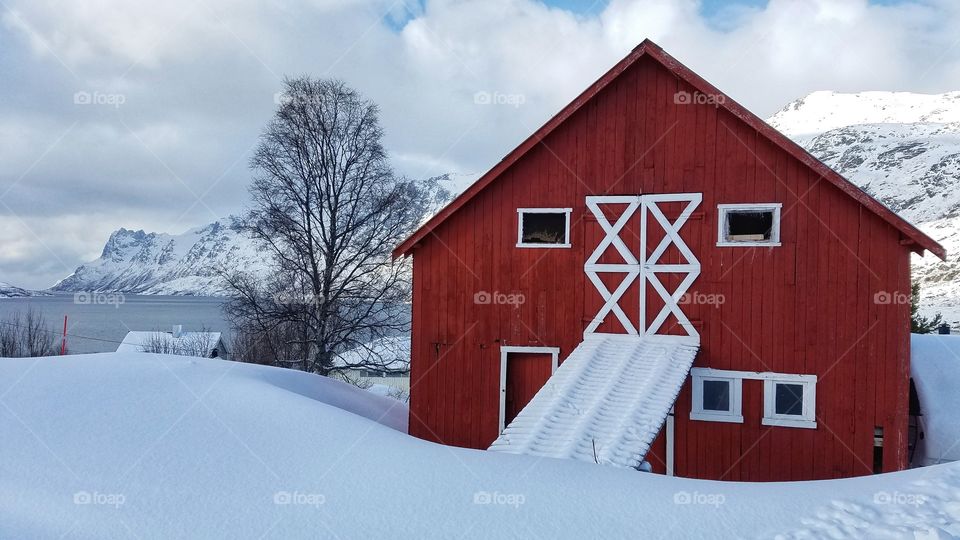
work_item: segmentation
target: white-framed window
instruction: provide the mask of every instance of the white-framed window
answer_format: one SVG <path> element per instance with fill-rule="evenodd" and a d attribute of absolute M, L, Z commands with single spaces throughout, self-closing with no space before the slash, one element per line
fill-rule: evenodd
<path fill-rule="evenodd" d="M 810 375 L 794 375 L 770 374 L 770 377 L 764 379 L 764 415 L 762 421 L 762 425 L 807 428 L 816 428 L 815 406 L 816 396 L 816 376 Z"/>
<path fill-rule="evenodd" d="M 743 246 L 780 246 L 780 227 L 781 203 L 746 203 L 744 204 L 718 204 L 718 237 L 717 246 L 728 247 Z"/>
<path fill-rule="evenodd" d="M 816 429 L 815 405 L 817 376 L 808 375 L 722 370 L 707 368 L 692 368 L 692 407 L 690 416 L 691 420 L 743 423 L 742 406 L 742 380 L 763 380 L 764 404 L 762 424 L 770 426 Z"/>
<path fill-rule="evenodd" d="M 518 208 L 518 232 L 517 247 L 528 248 L 571 248 L 570 237 L 570 222 L 571 208 Z"/>
<path fill-rule="evenodd" d="M 737 376 L 737 372 L 729 372 L 704 368 L 693 368 L 691 372 L 693 389 L 691 419 L 698 420 L 723 422 L 742 423 L 743 419 L 741 408 L 742 404 L 742 378 Z"/>

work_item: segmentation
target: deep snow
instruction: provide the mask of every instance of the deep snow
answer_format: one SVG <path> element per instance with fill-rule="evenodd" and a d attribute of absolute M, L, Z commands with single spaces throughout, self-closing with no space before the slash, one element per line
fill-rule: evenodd
<path fill-rule="evenodd" d="M 0 359 L 0 538 L 425 538 L 767 537 L 804 538 L 819 536 L 875 538 L 960 535 L 960 463 L 860 479 L 790 484 L 739 484 L 678 479 L 572 461 L 450 448 L 415 439 L 389 426 L 404 427 L 405 407 L 329 379 L 282 369 L 204 359 L 144 354 L 111 353 L 32 359 Z"/>
<path fill-rule="evenodd" d="M 950 461 L 960 461 L 960 421 L 957 416 L 960 411 L 960 336 L 949 335 L 913 334 L 911 338 L 911 372 L 920 402 L 924 435 L 913 461 L 917 464 L 927 465 Z"/>

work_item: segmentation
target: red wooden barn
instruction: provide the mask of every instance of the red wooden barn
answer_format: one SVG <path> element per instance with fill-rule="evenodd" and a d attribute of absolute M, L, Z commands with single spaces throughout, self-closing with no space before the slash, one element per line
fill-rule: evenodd
<path fill-rule="evenodd" d="M 402 244 L 393 256 L 413 255 L 414 292 L 411 373 L 410 431 L 414 436 L 450 445 L 582 460 L 626 467 L 642 467 L 686 477 L 752 481 L 823 479 L 902 469 L 907 466 L 910 252 L 946 255 L 940 245 L 839 175 L 650 42 L 646 40 Z"/>

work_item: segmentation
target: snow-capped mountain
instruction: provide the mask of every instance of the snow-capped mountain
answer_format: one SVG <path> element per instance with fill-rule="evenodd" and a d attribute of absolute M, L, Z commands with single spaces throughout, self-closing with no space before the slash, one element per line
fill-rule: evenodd
<path fill-rule="evenodd" d="M 99 258 L 76 269 L 74 273 L 52 286 L 53 291 L 112 291 L 137 294 L 216 295 L 225 291 L 218 273 L 219 268 L 241 268 L 248 271 L 267 273 L 266 262 L 252 239 L 234 230 L 236 218 L 232 216 L 178 235 L 129 230 L 122 228 L 112 233 Z"/>
<path fill-rule="evenodd" d="M 49 293 L 47 293 L 40 291 L 29 290 L 14 286 L 4 282 L 0 282 L 0 298 L 13 298 L 39 296 L 49 296 Z"/>
<path fill-rule="evenodd" d="M 817 92 L 789 104 L 768 120 L 771 125 L 792 138 L 821 160 L 940 242 L 948 251 L 948 262 L 942 262 L 934 256 L 914 257 L 914 276 L 921 281 L 923 311 L 929 313 L 941 311 L 950 323 L 960 324 L 960 228 L 960 92 L 931 95 L 896 92 L 866 92 L 851 94 Z"/>
<path fill-rule="evenodd" d="M 823 133 L 834 129 L 863 124 L 939 124 L 960 122 L 960 91 L 932 95 L 906 92 L 891 92 L 877 91 L 854 93 L 842 93 L 827 91 L 818 91 L 788 104 L 768 120 L 769 124 L 790 137 Z"/>

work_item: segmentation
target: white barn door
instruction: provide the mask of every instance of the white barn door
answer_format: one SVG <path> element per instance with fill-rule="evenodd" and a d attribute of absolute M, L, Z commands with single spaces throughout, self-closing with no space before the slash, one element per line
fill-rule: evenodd
<path fill-rule="evenodd" d="M 699 337 L 698 333 L 680 306 L 680 301 L 700 273 L 700 262 L 681 237 L 679 232 L 702 201 L 702 194 L 695 193 L 628 196 L 592 196 L 586 198 L 586 203 L 602 230 L 603 236 L 584 264 L 585 274 L 600 294 L 603 304 L 587 325 L 585 334 L 594 334 L 609 314 L 613 314 L 628 335 L 651 335 L 665 333 L 664 323 L 672 313 L 687 336 Z M 630 221 L 639 219 L 639 250 L 635 253 L 630 250 L 622 235 Z M 660 310 L 648 320 L 647 309 L 649 289 L 664 303 Z M 635 281 L 639 281 L 639 305 L 623 305 L 623 298 Z M 678 218 L 669 220 L 660 204 L 679 203 L 683 205 Z M 661 262 L 671 245 L 675 247 L 683 262 L 677 263 Z M 612 247 L 623 262 L 611 263 L 600 262 L 605 252 Z M 652 242 L 650 232 L 655 222 L 664 233 L 663 237 Z M 665 282 L 664 276 L 676 276 L 680 278 L 677 286 L 671 292 Z M 616 218 L 608 218 L 611 208 L 622 208 L 622 212 Z M 614 277 L 612 291 L 601 276 Z"/>

